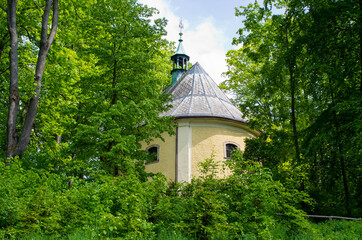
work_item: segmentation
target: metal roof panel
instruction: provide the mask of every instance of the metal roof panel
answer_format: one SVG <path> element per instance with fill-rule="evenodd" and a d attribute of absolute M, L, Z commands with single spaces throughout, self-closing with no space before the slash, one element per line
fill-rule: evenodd
<path fill-rule="evenodd" d="M 164 115 L 179 117 L 218 117 L 230 119 L 238 121 L 245 121 L 242 117 L 242 112 L 232 104 L 226 95 L 217 85 L 201 66 L 199 63 L 196 63 L 181 77 L 175 85 L 165 91 L 165 93 L 171 94 L 175 97 L 172 103 L 172 109 L 161 115 L 166 116 Z"/>

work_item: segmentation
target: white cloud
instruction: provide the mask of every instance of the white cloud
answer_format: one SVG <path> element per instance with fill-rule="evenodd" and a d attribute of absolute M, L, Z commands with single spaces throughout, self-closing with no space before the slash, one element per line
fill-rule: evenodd
<path fill-rule="evenodd" d="M 225 56 L 226 52 L 223 48 L 223 43 L 224 39 L 222 30 L 215 28 L 210 19 L 206 19 L 194 28 L 196 29 L 186 30 L 184 34 L 184 46 L 185 50 L 189 55 L 192 63 L 199 62 L 210 76 L 219 84 L 222 80 L 221 73 L 226 71 Z"/>
<path fill-rule="evenodd" d="M 215 27 L 213 18 L 209 17 L 203 19 L 199 22 L 190 24 L 189 19 L 183 19 L 184 28 L 183 35 L 183 45 L 186 52 L 190 57 L 190 61 L 193 63 L 199 62 L 205 70 L 213 79 L 217 84 L 221 83 L 225 79 L 220 75 L 227 70 L 225 58 L 226 50 L 223 48 L 224 44 L 227 39 L 225 39 L 223 30 Z M 161 13 L 155 17 L 164 17 L 169 20 L 166 29 L 168 33 L 166 38 L 171 41 L 178 43 L 179 35 L 179 24 L 180 18 L 174 14 L 170 0 L 140 0 L 140 2 L 149 6 L 157 8 Z"/>
<path fill-rule="evenodd" d="M 178 26 L 179 24 L 180 18 L 175 15 L 172 10 L 170 0 L 139 0 L 139 2 L 146 5 L 150 7 L 154 7 L 159 10 L 160 14 L 153 16 L 156 18 L 160 18 L 165 17 L 168 21 L 168 23 L 166 27 L 167 34 L 167 38 L 168 40 L 176 42 L 178 39 L 178 34 L 179 30 Z"/>

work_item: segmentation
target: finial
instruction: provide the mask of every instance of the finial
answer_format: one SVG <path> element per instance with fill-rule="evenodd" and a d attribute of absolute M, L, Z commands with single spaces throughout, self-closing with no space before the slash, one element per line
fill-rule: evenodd
<path fill-rule="evenodd" d="M 181 34 L 184 27 L 182 21 L 182 19 L 181 19 L 179 24 L 180 32 Z"/>
<path fill-rule="evenodd" d="M 179 25 L 180 31 L 179 35 L 180 35 L 179 43 L 180 42 L 184 41 L 182 39 L 182 35 L 183 35 L 182 31 L 184 27 L 182 21 L 182 19 L 181 18 Z"/>

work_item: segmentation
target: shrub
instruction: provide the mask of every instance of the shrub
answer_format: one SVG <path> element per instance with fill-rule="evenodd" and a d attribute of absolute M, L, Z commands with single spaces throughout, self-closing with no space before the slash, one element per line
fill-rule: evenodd
<path fill-rule="evenodd" d="M 194 179 L 188 184 L 176 184 L 170 190 L 168 195 L 161 199 L 154 214 L 155 224 L 162 228 L 174 229 L 199 239 L 233 239 L 241 237 L 263 239 L 272 239 L 274 230 L 281 224 L 290 232 L 302 231 L 311 227 L 302 215 L 306 214 L 297 208 L 300 202 L 309 200 L 306 195 L 295 190 L 288 190 L 279 182 L 273 180 L 269 170 L 260 166 L 258 162 L 244 161 L 241 155 L 236 154 L 227 164 L 234 173 L 225 179 L 218 179 L 215 174 L 216 164 L 212 156 L 201 164 L 204 175 L 200 178 Z"/>
<path fill-rule="evenodd" d="M 0 166 L 0 216 L 0 236 L 11 238 L 31 233 L 49 235 L 63 235 L 78 231 L 86 227 L 92 232 L 96 232 L 98 236 L 116 236 L 128 238 L 149 236 L 153 235 L 153 224 L 149 220 L 149 216 L 158 200 L 159 196 L 166 188 L 165 178 L 160 176 L 156 175 L 151 182 L 141 182 L 135 176 L 117 177 L 104 176 L 96 181 L 90 181 L 79 179 L 71 179 L 54 173 L 50 173 L 45 170 L 30 169 L 25 171 L 17 161 L 9 166 L 5 166 L 2 162 Z"/>
<path fill-rule="evenodd" d="M 279 182 L 273 180 L 271 172 L 257 163 L 244 160 L 241 155 L 236 154 L 226 164 L 234 173 L 225 179 L 216 178 L 218 169 L 213 156 L 200 164 L 202 176 L 186 184 L 176 183 L 168 185 L 164 176 L 156 174 L 148 182 L 142 182 L 136 175 L 121 176 L 99 175 L 82 179 L 66 177 L 60 173 L 53 173 L 43 169 L 23 169 L 17 161 L 9 166 L 0 163 L 0 235 L 5 238 L 19 238 L 23 236 L 38 236 L 60 238 L 71 238 L 83 235 L 92 238 L 147 239 L 157 239 L 161 236 L 171 236 L 181 239 L 187 238 L 198 239 L 271 239 L 276 236 L 282 238 L 303 231 L 313 233 L 307 221 L 303 217 L 304 213 L 298 209 L 300 203 L 309 199 L 304 194 L 292 189 L 287 189 Z"/>

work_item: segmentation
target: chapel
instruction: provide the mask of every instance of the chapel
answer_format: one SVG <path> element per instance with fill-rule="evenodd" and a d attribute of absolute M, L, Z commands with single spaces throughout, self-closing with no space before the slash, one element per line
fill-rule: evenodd
<path fill-rule="evenodd" d="M 180 32 L 180 38 L 176 52 L 170 57 L 173 62 L 172 79 L 172 84 L 163 92 L 166 94 L 171 94 L 173 98 L 171 109 L 161 114 L 163 116 L 174 116 L 177 126 L 175 130 L 176 134 L 171 136 L 166 133 L 162 136 L 164 140 L 156 139 L 150 144 L 142 143 L 142 147 L 154 156 L 153 161 L 146 163 L 146 172 L 161 172 L 167 177 L 169 181 L 182 182 L 190 182 L 193 177 L 197 178 L 201 175 L 199 164 L 213 154 L 215 161 L 221 162 L 230 157 L 231 152 L 237 149 L 244 150 L 245 146 L 244 142 L 246 138 L 252 138 L 258 136 L 260 133 L 251 129 L 246 125 L 246 120 L 242 118 L 242 114 L 238 108 L 234 106 L 226 95 L 218 86 L 197 61 L 189 70 L 188 65 L 190 58 L 186 53 L 183 47 L 182 32 Z"/>

